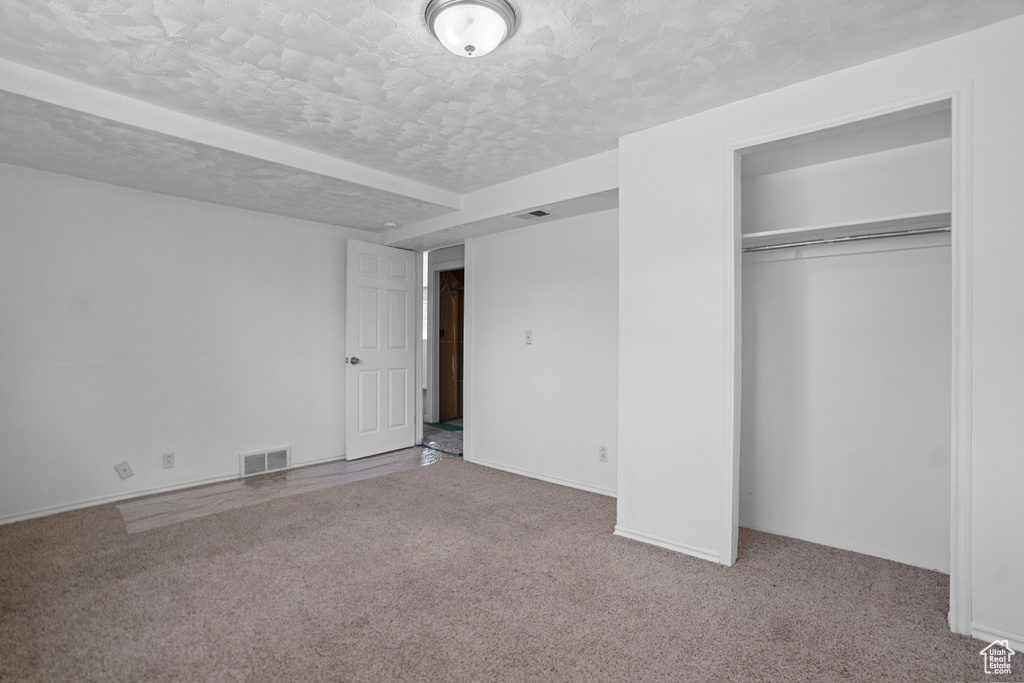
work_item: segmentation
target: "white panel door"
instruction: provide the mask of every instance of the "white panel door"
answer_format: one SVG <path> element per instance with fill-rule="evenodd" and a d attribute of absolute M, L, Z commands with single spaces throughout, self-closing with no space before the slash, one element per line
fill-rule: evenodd
<path fill-rule="evenodd" d="M 347 244 L 346 308 L 346 458 L 351 460 L 415 445 L 416 433 L 416 307 L 423 305 L 416 295 L 416 258 L 413 252 L 348 239 Z"/>

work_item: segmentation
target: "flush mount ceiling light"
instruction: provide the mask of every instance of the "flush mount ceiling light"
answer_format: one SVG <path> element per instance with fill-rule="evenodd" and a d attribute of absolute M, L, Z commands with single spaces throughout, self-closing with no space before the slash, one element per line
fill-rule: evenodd
<path fill-rule="evenodd" d="M 425 10 L 425 19 L 430 30 L 443 46 L 454 54 L 466 57 L 480 57 L 489 53 L 510 36 L 515 28 L 517 17 L 511 5 L 505 0 L 429 0 Z"/>

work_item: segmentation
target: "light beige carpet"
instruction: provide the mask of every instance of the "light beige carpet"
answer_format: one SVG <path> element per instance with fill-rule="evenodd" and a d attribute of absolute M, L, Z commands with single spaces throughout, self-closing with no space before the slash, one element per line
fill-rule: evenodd
<path fill-rule="evenodd" d="M 342 460 L 239 479 L 167 493 L 138 498 L 116 505 L 122 515 L 128 533 L 135 533 L 230 510 L 255 505 L 286 496 L 299 494 L 407 469 L 430 465 L 447 456 L 432 449 L 413 447 L 352 461 Z"/>
<path fill-rule="evenodd" d="M 434 465 L 273 500 L 131 535 L 113 504 L 0 527 L 0 681 L 909 681 L 984 680 L 978 641 L 949 634 L 945 621 L 948 597 L 947 577 L 900 564 L 789 539 L 743 531 L 740 563 L 728 568 L 613 536 L 614 499 L 532 480 L 449 458 Z M 999 681 L 1021 680 L 1018 662 L 1014 674 Z"/>

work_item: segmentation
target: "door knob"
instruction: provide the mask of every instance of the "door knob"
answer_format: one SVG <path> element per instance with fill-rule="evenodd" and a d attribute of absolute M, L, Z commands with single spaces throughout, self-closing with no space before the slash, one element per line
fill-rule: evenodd
<path fill-rule="evenodd" d="M 361 360 L 357 357 L 352 357 L 348 359 L 348 362 L 353 365 L 357 365 L 357 364 L 361 363 Z"/>

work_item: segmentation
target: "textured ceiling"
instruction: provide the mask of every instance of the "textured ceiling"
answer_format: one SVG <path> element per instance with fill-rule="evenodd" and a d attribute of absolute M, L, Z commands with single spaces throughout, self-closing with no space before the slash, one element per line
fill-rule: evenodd
<path fill-rule="evenodd" d="M 432 38 L 422 22 L 423 0 L 4 0 L 0 6 L 0 57 L 171 109 L 454 191 L 464 193 L 616 147 L 620 135 L 1024 13 L 1022 0 L 513 0 L 522 21 L 508 43 L 480 60 L 455 58 Z M 40 120 L 75 131 L 65 135 L 80 142 L 95 128 L 105 131 L 92 159 L 147 145 L 136 130 L 89 121 L 72 123 L 67 112 L 40 112 Z M 23 122 L 0 120 L 5 153 Z M 324 180 L 306 177 L 296 183 L 314 188 Z M 284 178 L 289 174 L 269 165 L 267 177 Z M 224 162 L 236 170 L 247 165 L 230 158 Z M 121 135 L 129 142 L 109 146 L 110 138 Z M 23 141 L 19 154 L 33 156 Z M 198 160 L 204 150 L 184 154 Z"/>
<path fill-rule="evenodd" d="M 399 223 L 445 214 L 451 209 L 400 195 L 297 169 L 138 128 L 0 91 L 0 161 L 129 187 L 364 230 L 382 231 L 382 216 Z"/>

